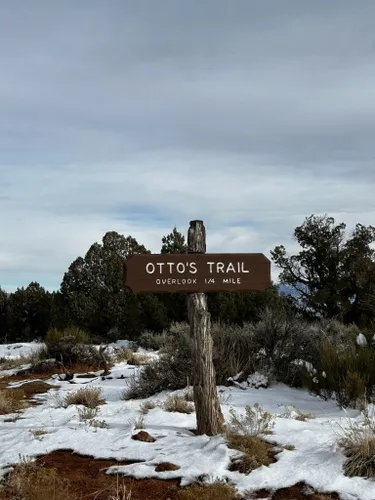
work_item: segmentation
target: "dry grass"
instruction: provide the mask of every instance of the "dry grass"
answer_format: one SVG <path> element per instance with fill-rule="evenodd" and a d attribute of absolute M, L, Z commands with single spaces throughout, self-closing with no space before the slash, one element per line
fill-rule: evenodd
<path fill-rule="evenodd" d="M 309 419 L 313 419 L 314 415 L 310 412 L 306 412 L 293 405 L 286 407 L 284 413 L 280 415 L 278 415 L 282 418 L 294 418 L 294 419 L 299 421 L 303 421 L 303 422 Z"/>
<path fill-rule="evenodd" d="M 102 404 L 103 400 L 101 399 L 102 389 L 98 387 L 83 387 L 74 392 L 67 394 L 63 400 L 61 406 L 66 407 L 72 405 L 82 405 L 90 409 L 96 408 Z"/>
<path fill-rule="evenodd" d="M 36 439 L 40 440 L 42 436 L 43 436 L 49 433 L 44 429 L 42 428 L 40 429 L 32 429 L 28 431 L 33 435 L 33 437 Z"/>
<path fill-rule="evenodd" d="M 240 498 L 233 486 L 228 484 L 223 481 L 218 480 L 213 483 L 205 485 L 193 485 L 182 489 L 178 494 L 178 499 L 181 500 L 239 500 Z"/>
<path fill-rule="evenodd" d="M 19 410 L 26 408 L 28 405 L 27 401 L 25 401 L 25 392 L 21 389 L 5 389 L 0 392 L 0 412 L 4 414 L 13 413 Z"/>
<path fill-rule="evenodd" d="M 231 420 L 230 422 L 232 430 L 235 434 L 241 434 L 245 436 L 258 436 L 262 434 L 271 434 L 273 426 L 275 424 L 273 416 L 262 408 L 258 403 L 255 403 L 253 407 L 249 406 L 249 405 L 245 407 L 245 414 L 239 417 L 233 408 L 230 409 Z"/>
<path fill-rule="evenodd" d="M 78 415 L 80 421 L 84 421 L 91 420 L 98 416 L 99 409 L 98 407 L 92 408 L 84 406 L 83 408 L 79 408 L 77 409 Z"/>
<path fill-rule="evenodd" d="M 79 344 L 79 343 L 86 344 L 90 343 L 90 338 L 87 332 L 77 327 L 68 327 L 61 330 L 54 328 L 50 329 L 47 333 L 45 339 L 46 343 L 58 342 L 68 337 L 73 339 L 74 343 Z"/>
<path fill-rule="evenodd" d="M 55 469 L 48 469 L 22 458 L 20 464 L 7 476 L 4 487 L 1 491 L 2 498 L 6 499 L 21 500 L 79 500 L 71 491 L 70 484 L 68 480 L 58 475 Z"/>
<path fill-rule="evenodd" d="M 365 419 L 363 425 L 353 424 L 342 430 L 341 436 L 338 437 L 338 443 L 343 450 L 346 460 L 344 464 L 344 473 L 349 477 L 359 476 L 369 478 L 375 478 L 375 422 L 374 417 L 370 417 L 367 411 L 364 412 Z"/>
<path fill-rule="evenodd" d="M 291 444 L 287 444 L 283 446 L 284 449 L 290 451 L 292 451 L 296 449 L 297 448 L 293 445 Z"/>
<path fill-rule="evenodd" d="M 184 396 L 176 395 L 172 395 L 167 398 L 163 404 L 164 409 L 169 412 L 177 412 L 182 413 L 189 414 L 194 412 L 194 405 L 190 402 L 186 400 Z"/>
<path fill-rule="evenodd" d="M 257 468 L 263 465 L 267 466 L 272 463 L 269 453 L 271 447 L 272 446 L 262 440 L 257 436 L 235 434 L 229 432 L 227 435 L 227 444 L 229 448 L 235 449 L 243 453 L 241 457 L 234 459 L 230 467 L 230 471 L 237 471 L 246 474 L 248 474 Z"/>
<path fill-rule="evenodd" d="M 134 429 L 144 429 L 144 417 L 142 416 L 140 417 L 134 421 Z"/>
<path fill-rule="evenodd" d="M 300 411 L 296 417 L 295 416 L 295 420 L 302 421 L 304 422 L 309 419 L 313 419 L 314 417 L 311 412 L 306 412 Z"/>
<path fill-rule="evenodd" d="M 117 363 L 124 362 L 129 362 L 129 360 L 131 360 L 134 354 L 134 352 L 132 349 L 121 347 L 116 353 L 115 358 L 116 356 L 116 361 Z"/>
<path fill-rule="evenodd" d="M 146 354 L 140 354 L 133 352 L 132 353 L 132 354 L 128 360 L 127 361 L 129 365 L 135 365 L 137 366 L 149 364 L 151 360 L 151 357 Z"/>
<path fill-rule="evenodd" d="M 192 386 L 188 385 L 185 390 L 184 393 L 184 397 L 186 401 L 190 402 L 194 402 L 194 391 Z"/>
<path fill-rule="evenodd" d="M 149 411 L 150 410 L 160 405 L 156 402 L 152 401 L 144 401 L 140 406 L 140 410 L 143 415 L 146 415 Z"/>
<path fill-rule="evenodd" d="M 25 394 L 27 398 L 36 394 L 42 394 L 47 392 L 48 390 L 53 389 L 57 390 L 59 388 L 58 387 L 47 383 L 40 380 L 32 380 L 34 381 L 27 382 L 21 385 L 19 389 L 22 389 Z"/>
<path fill-rule="evenodd" d="M 123 478 L 121 482 L 120 483 L 119 477 L 117 474 L 116 479 L 116 483 L 112 489 L 109 498 L 108 496 L 108 500 L 131 500 L 132 496 L 132 490 L 127 488 L 127 487 Z"/>

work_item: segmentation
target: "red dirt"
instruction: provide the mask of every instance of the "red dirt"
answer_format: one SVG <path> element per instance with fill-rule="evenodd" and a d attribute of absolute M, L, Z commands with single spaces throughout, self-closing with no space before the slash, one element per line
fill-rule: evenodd
<path fill-rule="evenodd" d="M 53 375 L 58 374 L 64 376 L 64 372 L 59 367 L 53 366 L 51 367 L 52 368 L 40 373 L 30 371 L 26 371 L 19 375 L 9 375 L 2 377 L 0 375 L 0 383 L 7 382 L 12 382 L 35 379 L 47 380 Z M 70 372 L 76 374 L 82 374 L 95 372 L 100 370 L 100 368 L 89 365 L 82 363 L 77 363 L 73 365 L 66 364 L 66 369 Z"/>
<path fill-rule="evenodd" d="M 71 487 L 71 493 L 75 494 L 79 499 L 94 500 L 107 500 L 114 494 L 117 480 L 116 475 L 106 475 L 104 470 L 113 465 L 128 465 L 135 462 L 98 459 L 88 456 L 83 456 L 76 454 L 70 450 L 59 450 L 48 455 L 38 456 L 37 463 L 42 466 L 55 469 L 58 475 L 69 480 Z M 132 491 L 131 500 L 178 500 L 178 492 L 182 490 L 179 486 L 179 480 L 163 480 L 149 479 L 137 480 L 133 478 L 119 475 L 118 483 L 121 487 L 126 486 L 126 491 Z M 315 493 L 309 494 L 304 493 L 306 485 L 301 482 L 291 487 L 284 488 L 272 493 L 266 490 L 260 490 L 249 497 L 254 499 L 271 498 L 271 500 L 341 500 L 337 493 L 325 494 L 319 494 Z M 0 495 L 0 500 L 10 500 L 9 496 L 4 496 Z"/>
<path fill-rule="evenodd" d="M 298 483 L 295 485 L 287 488 L 283 488 L 273 493 L 267 490 L 260 490 L 253 495 L 253 499 L 271 498 L 271 500 L 340 500 L 338 493 L 322 494 L 317 493 L 307 494 L 305 492 L 306 488 L 306 484 L 302 483 Z"/>
<path fill-rule="evenodd" d="M 4 385 L 5 383 L 5 386 L 9 383 L 17 382 L 22 381 L 26 381 L 38 379 L 42 380 L 46 380 L 50 378 L 52 374 L 40 373 L 29 373 L 31 374 L 13 375 L 12 376 L 8 375 L 3 377 L 0 377 L 0 386 Z"/>
<path fill-rule="evenodd" d="M 128 465 L 135 462 L 119 462 L 115 460 L 104 460 L 75 454 L 70 450 L 59 450 L 48 455 L 40 456 L 36 461 L 45 467 L 51 468 L 55 468 L 59 474 L 68 479 L 71 483 L 73 492 L 89 500 L 107 500 L 114 492 L 112 488 L 116 485 L 116 475 L 106 475 L 104 469 L 114 465 Z M 175 489 L 179 482 L 178 480 L 156 480 L 152 479 L 142 480 L 137 480 L 133 478 L 119 476 L 119 485 L 125 484 L 128 490 L 132 491 L 132 500 L 167 500 L 165 499 L 175 500 L 177 496 Z"/>

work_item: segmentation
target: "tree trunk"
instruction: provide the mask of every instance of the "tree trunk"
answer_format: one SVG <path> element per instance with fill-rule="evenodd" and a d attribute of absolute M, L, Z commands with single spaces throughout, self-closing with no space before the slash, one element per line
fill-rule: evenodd
<path fill-rule="evenodd" d="M 188 312 L 190 327 L 190 332 L 193 339 L 194 358 L 195 362 L 194 372 L 192 377 L 197 424 L 197 431 L 198 435 L 205 434 L 211 436 L 219 434 L 224 431 L 224 421 L 220 406 L 216 388 L 216 375 L 212 357 L 213 346 L 213 342 L 211 334 L 211 323 L 207 305 L 207 299 L 205 293 L 193 293 L 188 295 Z M 202 221 L 191 221 L 188 233 L 188 253 L 205 253 L 206 249 L 205 228 Z"/>

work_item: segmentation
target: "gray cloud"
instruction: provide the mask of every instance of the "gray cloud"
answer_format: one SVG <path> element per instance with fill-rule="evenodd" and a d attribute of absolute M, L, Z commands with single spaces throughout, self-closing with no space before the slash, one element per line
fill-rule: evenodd
<path fill-rule="evenodd" d="M 375 35 L 373 31 L 375 4 L 369 0 L 358 3 L 347 0 L 309 2 L 266 0 L 262 2 L 209 0 L 199 3 L 180 0 L 145 0 L 129 1 L 69 0 L 62 3 L 34 0 L 32 9 L 24 3 L 5 0 L 0 4 L 0 141 L 0 285 L 15 286 L 32 275 L 49 286 L 57 286 L 69 263 L 109 229 L 132 234 L 158 252 L 161 237 L 177 223 L 183 231 L 191 217 L 204 218 L 210 230 L 208 237 L 213 251 L 265 251 L 282 242 L 292 249 L 291 232 L 309 213 L 331 213 L 351 224 L 373 222 L 375 209 L 372 195 L 375 180 L 373 131 L 375 127 Z"/>

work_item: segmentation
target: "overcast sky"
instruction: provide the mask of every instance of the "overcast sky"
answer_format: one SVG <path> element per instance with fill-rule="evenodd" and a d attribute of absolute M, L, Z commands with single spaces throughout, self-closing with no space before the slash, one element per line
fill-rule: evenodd
<path fill-rule="evenodd" d="M 298 249 L 292 239 L 293 230 L 307 215 L 328 213 L 352 229 L 355 223 L 375 224 L 375 2 L 371 0 L 317 0 L 313 2 L 297 0 L 64 0 L 1 0 L 0 5 L 0 286 L 8 291 L 36 280 L 47 289 L 57 289 L 69 264 L 111 229 L 133 237 L 158 254 L 162 236 L 170 232 L 175 224 L 185 234 L 191 219 L 205 220 L 208 252 L 268 252 L 279 243 L 292 252 Z"/>

